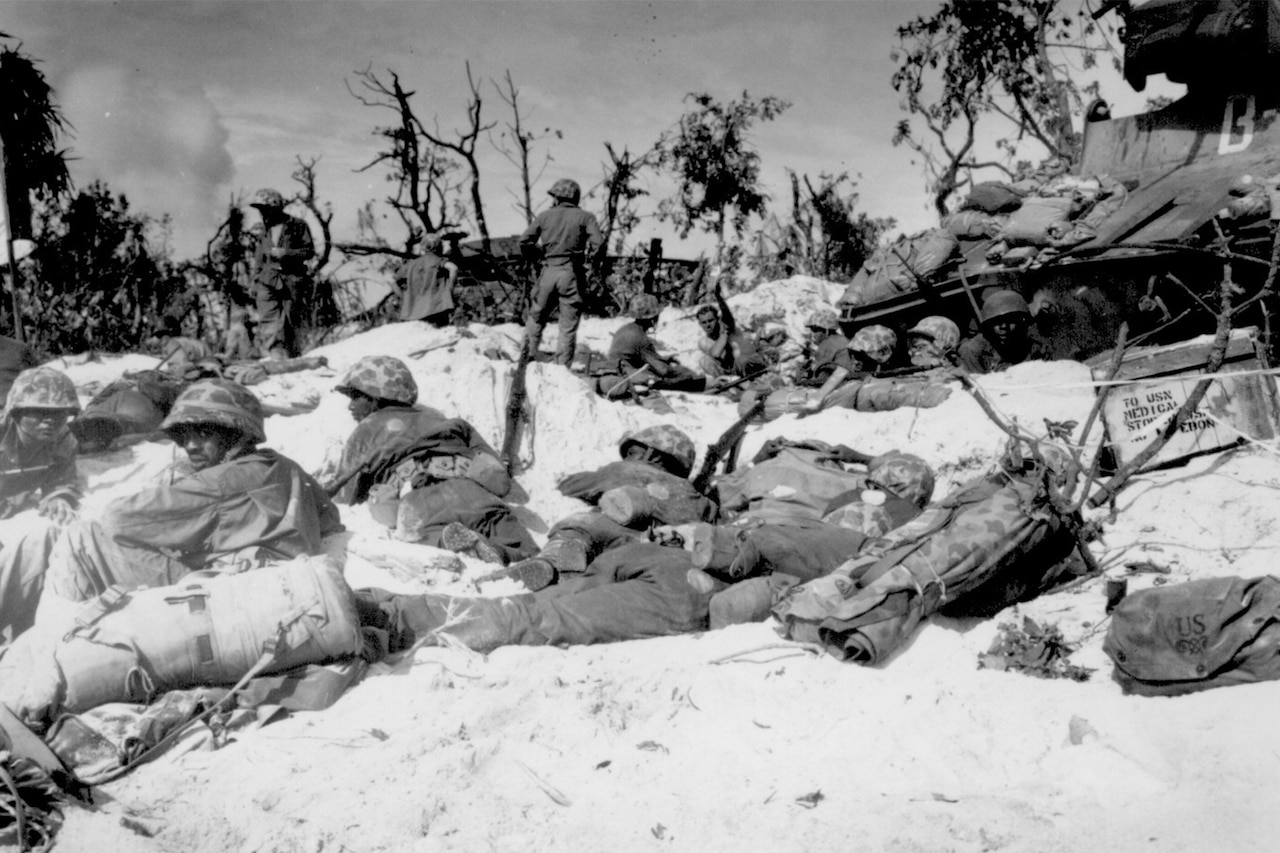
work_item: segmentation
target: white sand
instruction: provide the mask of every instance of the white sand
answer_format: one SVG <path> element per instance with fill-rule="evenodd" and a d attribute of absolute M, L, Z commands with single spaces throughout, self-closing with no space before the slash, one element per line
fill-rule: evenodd
<path fill-rule="evenodd" d="M 1122 697 L 1100 645 L 1106 626 L 1101 580 L 1094 580 L 983 621 L 934 620 L 884 666 L 868 669 L 813 656 L 781 641 L 769 623 L 681 637 L 574 648 L 502 648 L 487 657 L 451 649 L 425 649 L 405 668 L 368 678 L 326 712 L 303 714 L 244 735 L 217 752 L 167 756 L 106 787 L 97 811 L 71 810 L 58 843 L 66 851 L 474 851 L 757 850 L 994 851 L 1270 851 L 1280 830 L 1280 732 L 1270 713 L 1280 702 L 1280 682 L 1224 689 L 1173 699 Z M 1141 477 L 1119 496 L 1117 517 L 1096 510 L 1105 532 L 1092 551 L 1119 578 L 1129 562 L 1148 560 L 1170 568 L 1170 581 L 1226 574 L 1259 575 L 1271 571 L 1280 541 L 1280 469 L 1274 448 L 1255 447 Z M 333 386 L 362 354 L 398 355 L 448 341 L 411 362 L 425 403 L 469 419 L 497 447 L 512 364 L 483 357 L 489 346 L 513 356 L 518 327 L 472 328 L 473 338 L 397 323 L 324 348 L 333 370 L 276 378 L 279 399 L 319 399 L 312 414 L 268 421 L 269 442 L 315 472 L 329 473 L 353 424 Z M 562 368 L 536 364 L 528 374 L 535 425 L 521 447 L 527 516 L 536 530 L 579 507 L 553 490 L 559 476 L 614 460 L 621 432 L 665 420 L 644 409 L 600 400 Z M 940 492 L 986 468 L 1006 438 L 958 388 L 940 408 L 873 414 L 837 411 L 802 420 L 787 417 L 749 433 L 743 459 L 771 436 L 813 437 L 875 453 L 896 447 L 918 453 L 939 469 Z M 361 508 L 345 509 L 348 579 L 406 591 L 431 588 L 463 591 L 484 566 L 437 550 L 395 543 Z M 982 382 L 1000 410 L 1034 433 L 1044 433 L 1044 419 L 1085 421 L 1092 400 L 1083 366 L 1054 363 L 1024 366 Z M 976 668 L 1001 623 L 1024 615 L 1056 624 L 1082 647 L 1073 659 L 1097 670 L 1087 683 L 1048 681 Z M 164 445 L 140 445 L 90 463 L 96 501 L 160 474 L 173 453 Z M 729 402 L 673 395 L 674 419 L 703 448 L 737 417 Z M 802 326 L 805 300 L 837 287 L 801 280 L 790 303 L 785 282 L 734 298 L 736 311 L 766 313 L 782 303 L 788 324 Z M 668 308 L 657 333 L 682 358 L 697 344 L 692 320 Z M 585 321 L 582 339 L 601 352 L 620 321 Z M 718 659 L 774 643 L 779 647 L 718 664 Z M 1131 576 L 1131 590 L 1151 585 L 1157 575 Z"/>

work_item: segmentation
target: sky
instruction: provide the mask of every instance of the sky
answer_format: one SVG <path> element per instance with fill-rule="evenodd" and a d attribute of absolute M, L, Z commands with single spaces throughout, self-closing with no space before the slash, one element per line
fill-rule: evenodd
<path fill-rule="evenodd" d="M 850 173 L 860 197 L 858 211 L 894 219 L 908 233 L 936 224 L 922 171 L 908 150 L 890 144 L 895 123 L 904 116 L 890 82 L 895 28 L 940 6 L 924 0 L 647 2 L 640 0 L 460 2 L 321 0 L 145 0 L 0 0 L 0 30 L 22 40 L 22 51 L 38 60 L 74 132 L 68 141 L 76 184 L 102 178 L 138 211 L 173 217 L 172 247 L 178 259 L 200 255 L 231 200 L 267 186 L 292 194 L 295 157 L 318 158 L 318 193 L 334 206 L 334 239 L 355 240 L 357 208 L 388 193 L 384 169 L 363 170 L 379 148 L 374 129 L 394 118 L 393 112 L 363 106 L 347 91 L 358 70 L 398 73 L 419 117 L 449 136 L 464 125 L 467 95 L 466 62 L 481 85 L 486 119 L 505 123 L 510 117 L 493 84 L 510 72 L 529 126 L 558 130 L 562 136 L 537 149 L 553 157 L 534 187 L 535 204 L 548 203 L 545 192 L 557 178 L 569 177 L 589 189 L 600 182 L 607 157 L 603 143 L 641 153 L 678 120 L 690 92 L 707 92 L 721 100 L 772 95 L 793 103 L 776 121 L 756 125 L 750 138 L 762 158 L 762 179 L 780 216 L 790 211 L 788 169 L 807 175 Z M 509 190 L 519 185 L 519 171 L 486 141 L 479 148 L 486 215 L 493 237 L 520 232 L 525 224 Z M 707 238 L 679 242 L 669 227 L 647 216 L 632 237 L 635 245 L 662 236 L 668 256 L 695 257 L 710 246 Z M 656 199 L 671 188 L 652 178 L 647 186 Z"/>

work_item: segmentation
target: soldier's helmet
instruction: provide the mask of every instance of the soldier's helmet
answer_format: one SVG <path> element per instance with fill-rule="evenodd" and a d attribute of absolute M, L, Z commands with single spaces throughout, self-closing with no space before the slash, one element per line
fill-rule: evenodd
<path fill-rule="evenodd" d="M 960 332 L 957 324 L 945 316 L 926 316 L 908 331 L 908 337 L 924 337 L 931 341 L 935 355 L 941 355 L 957 349 L 960 338 Z"/>
<path fill-rule="evenodd" d="M 677 467 L 670 472 L 681 477 L 687 477 L 692 470 L 696 454 L 696 450 L 692 440 L 687 434 L 674 426 L 665 424 L 645 428 L 624 434 L 619 446 L 620 454 L 624 459 L 630 447 L 634 444 L 642 445 L 665 454 L 675 462 Z"/>
<path fill-rule="evenodd" d="M 935 486 L 935 477 L 929 465 L 921 458 L 915 455 L 895 451 L 875 458 L 868 467 L 868 484 L 909 502 L 922 509 L 931 499 Z"/>
<path fill-rule="evenodd" d="M 286 206 L 285 201 L 281 193 L 274 189 L 268 188 L 257 190 L 249 206 L 278 209 L 282 209 Z"/>
<path fill-rule="evenodd" d="M 263 408 L 257 397 L 248 389 L 237 383 L 223 379 L 205 379 L 192 384 L 178 396 L 169 414 L 161 424 L 161 429 L 176 440 L 175 429 L 187 425 L 208 424 L 225 427 L 239 432 L 255 444 L 265 441 Z"/>
<path fill-rule="evenodd" d="M 8 393 L 4 413 L 7 418 L 17 409 L 40 409 L 64 411 L 70 413 L 78 413 L 81 408 L 74 384 L 66 374 L 50 367 L 36 367 L 22 371 L 15 379 Z"/>
<path fill-rule="evenodd" d="M 418 387 L 406 364 L 397 358 L 386 356 L 368 356 L 359 360 L 348 372 L 336 390 L 348 396 L 355 391 L 375 399 L 411 406 L 418 399 Z"/>
<path fill-rule="evenodd" d="M 569 201 L 573 203 L 577 203 L 581 196 L 581 189 L 578 183 L 574 180 L 562 178 L 556 181 L 548 191 L 548 194 L 555 198 Z"/>
<path fill-rule="evenodd" d="M 882 364 L 888 361 L 892 356 L 897 343 L 897 335 L 890 329 L 882 325 L 869 325 L 858 330 L 848 346 L 851 350 L 865 354 L 868 358 Z"/>
<path fill-rule="evenodd" d="M 1030 318 L 1031 314 L 1028 304 L 1020 294 L 1010 290 L 997 290 L 987 295 L 984 299 L 982 310 L 982 324 L 989 324 L 1000 318 L 1012 315 Z"/>
<path fill-rule="evenodd" d="M 807 319 L 806 324 L 806 328 L 819 328 L 828 331 L 833 332 L 838 330 L 838 315 L 832 308 L 821 308 L 814 311 Z"/>
<path fill-rule="evenodd" d="M 639 294 L 632 300 L 630 313 L 636 320 L 655 318 L 659 316 L 661 309 L 657 298 L 651 294 Z"/>

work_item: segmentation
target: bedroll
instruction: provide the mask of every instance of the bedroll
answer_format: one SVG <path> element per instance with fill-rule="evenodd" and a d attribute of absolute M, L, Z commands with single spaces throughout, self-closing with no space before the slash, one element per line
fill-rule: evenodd
<path fill-rule="evenodd" d="M 360 653 L 362 639 L 351 591 L 336 564 L 324 558 L 302 557 L 240 574 L 194 573 L 172 586 L 121 593 L 109 592 L 85 604 L 71 627 L 40 625 L 18 638 L 0 661 L 0 700 L 31 726 L 45 726 L 63 712 L 79 713 L 109 702 L 145 703 L 164 691 L 201 685 L 233 685 L 257 663 L 270 643 L 276 647 L 264 674 Z"/>
<path fill-rule="evenodd" d="M 861 553 L 829 574 L 800 586 L 774 609 L 789 639 L 821 643 L 839 658 L 866 664 L 879 663 L 901 646 L 930 614 L 941 611 L 946 615 L 989 615 L 1007 605 L 1033 596 L 1057 576 L 1057 566 L 1075 544 L 1066 521 L 1049 506 L 1043 484 L 1027 474 L 974 481 L 882 539 L 871 540 Z"/>

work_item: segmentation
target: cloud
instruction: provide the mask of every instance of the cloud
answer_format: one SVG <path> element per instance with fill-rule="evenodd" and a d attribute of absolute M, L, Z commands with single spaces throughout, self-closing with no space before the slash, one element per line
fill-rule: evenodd
<path fill-rule="evenodd" d="M 183 259 L 200 253 L 223 214 L 235 168 L 227 146 L 229 134 L 221 115 L 199 83 L 177 79 L 160 80 L 143 70 L 104 64 L 73 70 L 60 91 L 64 113 L 74 126 L 72 174 L 79 183 L 102 178 L 115 192 L 126 194 L 135 209 L 158 216 L 167 213 L 173 217 L 175 255 Z"/>

